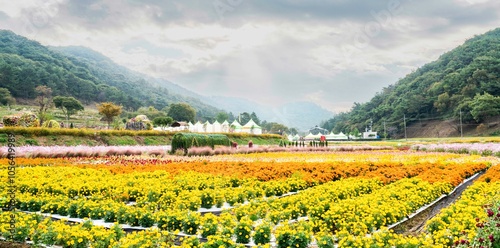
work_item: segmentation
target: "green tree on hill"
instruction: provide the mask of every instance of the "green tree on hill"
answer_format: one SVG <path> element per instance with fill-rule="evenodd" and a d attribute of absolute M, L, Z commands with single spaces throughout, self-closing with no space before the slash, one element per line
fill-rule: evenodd
<path fill-rule="evenodd" d="M 173 119 L 172 117 L 157 117 L 153 120 L 153 124 L 157 126 L 159 126 L 163 129 L 168 126 L 172 124 L 174 120 Z"/>
<path fill-rule="evenodd" d="M 0 105 L 11 105 L 16 103 L 15 98 L 13 98 L 9 90 L 5 88 L 0 88 Z"/>
<path fill-rule="evenodd" d="M 47 110 L 53 106 L 52 95 L 52 89 L 44 85 L 40 85 L 35 88 L 35 92 L 36 91 L 38 95 L 35 100 L 36 103 L 39 107 L 38 113 L 38 117 L 40 121 L 40 125 L 42 125 L 46 118 L 46 114 Z"/>
<path fill-rule="evenodd" d="M 194 122 L 196 117 L 196 110 L 188 104 L 186 103 L 179 103 L 177 104 L 171 104 L 169 107 L 168 116 L 172 117 L 174 120 L 179 121 L 189 121 Z"/>
<path fill-rule="evenodd" d="M 225 112 L 219 112 L 216 117 L 216 120 L 220 123 L 221 123 L 227 120 L 229 121 L 229 115 Z"/>
<path fill-rule="evenodd" d="M 471 109 L 471 113 L 474 119 L 479 122 L 483 120 L 488 117 L 500 115 L 500 97 L 496 97 L 487 93 L 481 95 L 477 94 L 470 103 Z"/>
<path fill-rule="evenodd" d="M 84 106 L 82 105 L 80 101 L 79 101 L 73 97 L 56 96 L 53 100 L 55 107 L 61 109 L 61 110 L 66 117 L 66 121 L 68 122 L 70 118 L 70 116 L 75 114 L 79 111 L 83 111 L 84 110 Z"/>
<path fill-rule="evenodd" d="M 112 121 L 113 123 L 114 117 L 115 117 L 121 114 L 122 110 L 122 106 L 119 106 L 111 102 L 104 102 L 97 105 L 98 111 L 104 118 L 108 125 L 108 130 L 110 127 Z"/>

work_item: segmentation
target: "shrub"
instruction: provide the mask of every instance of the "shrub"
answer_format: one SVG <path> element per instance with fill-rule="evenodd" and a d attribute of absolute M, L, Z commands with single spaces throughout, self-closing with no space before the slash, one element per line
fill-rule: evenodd
<path fill-rule="evenodd" d="M 171 149 L 172 153 L 179 149 L 183 149 L 187 154 L 187 149 L 191 147 L 211 147 L 213 150 L 216 145 L 225 146 L 230 146 L 231 142 L 227 136 L 222 134 L 209 134 L 187 133 L 178 133 L 173 136 Z"/>
<path fill-rule="evenodd" d="M 236 235 L 236 242 L 239 243 L 249 243 L 250 239 L 250 235 L 252 230 L 252 226 L 253 222 L 247 217 L 246 216 L 242 218 L 236 227 L 235 233 Z"/>
<path fill-rule="evenodd" d="M 38 117 L 34 114 L 29 112 L 25 112 L 23 113 L 19 113 L 14 115 L 8 116 L 4 116 L 3 119 L 4 126 L 9 127 L 38 127 L 40 124 Z"/>
<path fill-rule="evenodd" d="M 197 212 L 189 212 L 182 222 L 183 230 L 186 234 L 193 235 L 195 235 L 197 232 L 199 225 L 200 214 Z"/>
<path fill-rule="evenodd" d="M 54 120 L 50 120 L 45 122 L 44 122 L 42 126 L 44 128 L 52 128 L 59 129 L 60 127 L 60 123 Z"/>
<path fill-rule="evenodd" d="M 258 245 L 262 244 L 266 244 L 270 242 L 271 238 L 271 227 L 269 223 L 263 223 L 255 228 L 255 232 L 253 236 L 254 243 Z"/>
<path fill-rule="evenodd" d="M 203 238 L 207 238 L 208 237 L 216 234 L 218 229 L 218 221 L 216 216 L 211 213 L 207 213 L 209 214 L 205 214 L 202 218 L 203 222 L 203 224 L 201 228 L 201 235 Z"/>

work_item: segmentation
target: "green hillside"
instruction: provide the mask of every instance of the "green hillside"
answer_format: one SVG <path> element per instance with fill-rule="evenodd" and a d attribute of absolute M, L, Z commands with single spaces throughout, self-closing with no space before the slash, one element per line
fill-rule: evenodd
<path fill-rule="evenodd" d="M 374 129 L 380 132 L 384 130 L 384 121 L 388 130 L 393 136 L 401 135 L 403 131 L 403 117 L 406 117 L 407 125 L 421 120 L 442 120 L 459 119 L 461 112 L 464 123 L 479 123 L 492 116 L 500 116 L 500 29 L 496 29 L 485 34 L 477 36 L 467 41 L 462 45 L 444 54 L 437 60 L 427 64 L 392 85 L 385 88 L 366 103 L 355 103 L 351 111 L 339 114 L 321 125 L 336 132 L 347 132 L 357 129 L 363 131 L 372 119 Z"/>
<path fill-rule="evenodd" d="M 153 106 L 158 109 L 162 109 L 171 103 L 186 102 L 193 106 L 198 112 L 198 116 L 202 118 L 206 116 L 215 116 L 219 110 L 194 98 L 179 95 L 171 92 L 164 86 L 152 81 L 144 75 L 129 70 L 116 64 L 108 58 L 92 50 L 81 47 L 46 47 L 35 41 L 29 40 L 10 31 L 0 30 L 0 87 L 8 89 L 16 99 L 32 99 L 36 98 L 35 87 L 45 85 L 53 89 L 53 95 L 73 96 L 86 104 L 97 102 L 110 101 L 123 105 L 126 109 L 135 110 L 142 106 Z"/>

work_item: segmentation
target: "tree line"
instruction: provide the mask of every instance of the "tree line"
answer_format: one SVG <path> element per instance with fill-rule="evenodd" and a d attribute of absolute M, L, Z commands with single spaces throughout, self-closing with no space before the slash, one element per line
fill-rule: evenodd
<path fill-rule="evenodd" d="M 479 123 L 492 116 L 500 116 L 500 29 L 496 29 L 487 33 L 470 39 L 455 49 L 442 55 L 438 60 L 427 64 L 401 79 L 393 85 L 384 88 L 369 101 L 365 103 L 355 103 L 351 110 L 337 115 L 321 124 L 322 127 L 335 132 L 343 132 L 348 133 L 354 130 L 363 130 L 372 121 L 375 130 L 384 130 L 384 123 L 393 123 L 394 133 L 400 135 L 403 131 L 403 117 L 408 118 L 407 126 L 418 119 L 447 118 L 453 118 L 457 120 L 461 117 L 464 123 Z"/>

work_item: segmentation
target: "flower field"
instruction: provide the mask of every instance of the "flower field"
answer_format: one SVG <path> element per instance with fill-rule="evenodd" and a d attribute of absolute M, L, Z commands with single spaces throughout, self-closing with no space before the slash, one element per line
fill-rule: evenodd
<path fill-rule="evenodd" d="M 494 205 L 500 191 L 499 158 L 474 155 L 409 151 L 297 151 L 291 152 L 235 154 L 211 156 L 173 156 L 153 157 L 145 155 L 48 158 L 17 158 L 16 181 L 16 228 L 14 236 L 10 236 L 7 225 L 11 212 L 1 212 L 0 217 L 3 223 L 0 228 L 3 237 L 23 242 L 28 240 L 35 245 L 58 245 L 64 247 L 237 247 L 245 245 L 288 247 L 427 247 L 449 247 L 473 241 L 479 232 L 477 226 L 487 220 L 489 213 L 482 208 Z M 421 236 L 404 236 L 390 231 L 387 227 L 404 219 L 416 211 L 449 193 L 470 176 L 486 171 L 464 194 L 459 200 L 428 221 Z M 4 208 L 8 204 L 7 157 L 0 160 L 0 205 Z M 126 233 L 123 228 L 135 231 Z M 77 222 L 69 225 L 68 220 Z"/>

